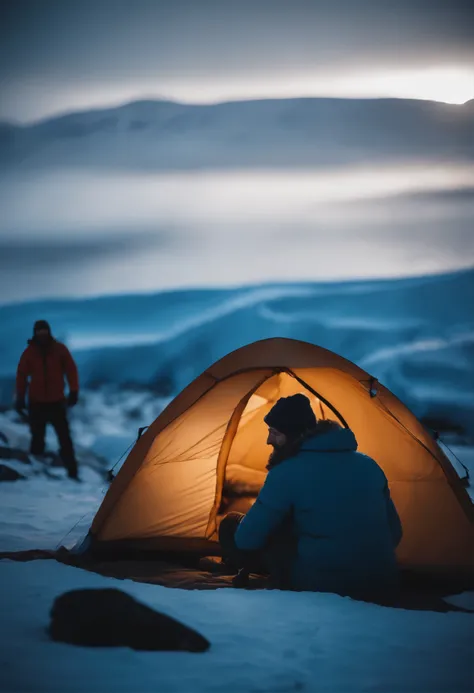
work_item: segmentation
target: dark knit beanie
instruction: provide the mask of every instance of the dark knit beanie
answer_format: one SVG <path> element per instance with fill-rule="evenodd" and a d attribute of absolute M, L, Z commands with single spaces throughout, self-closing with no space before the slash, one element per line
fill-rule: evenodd
<path fill-rule="evenodd" d="M 289 437 L 293 438 L 298 436 L 306 431 L 316 427 L 317 423 L 316 417 L 311 407 L 310 400 L 304 394 L 296 394 L 292 396 L 280 398 L 265 417 L 264 420 L 268 426 L 277 430 Z"/>
<path fill-rule="evenodd" d="M 40 330 L 47 330 L 51 335 L 51 330 L 50 326 L 48 322 L 44 320 L 37 320 L 34 325 L 33 332 L 35 333 Z"/>

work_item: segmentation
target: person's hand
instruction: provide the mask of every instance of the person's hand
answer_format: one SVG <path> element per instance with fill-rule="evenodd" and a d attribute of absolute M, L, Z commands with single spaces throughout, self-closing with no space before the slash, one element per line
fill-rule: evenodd
<path fill-rule="evenodd" d="M 73 407 L 77 404 L 78 400 L 78 392 L 76 391 L 71 391 L 69 394 L 67 399 L 67 403 L 68 407 Z"/>
<path fill-rule="evenodd" d="M 25 397 L 19 396 L 18 396 L 15 401 L 15 410 L 19 415 L 24 416 L 25 414 L 26 406 Z"/>

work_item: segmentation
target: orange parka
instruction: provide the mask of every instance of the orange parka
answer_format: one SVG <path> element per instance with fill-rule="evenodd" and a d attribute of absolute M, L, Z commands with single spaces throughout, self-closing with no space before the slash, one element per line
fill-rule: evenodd
<path fill-rule="evenodd" d="M 31 340 L 21 357 L 18 366 L 16 380 L 16 387 L 17 397 L 24 398 L 28 389 L 29 403 L 52 403 L 64 400 L 64 379 L 67 379 L 70 392 L 78 392 L 79 386 L 77 368 L 73 358 L 65 345 L 53 339 L 45 348 Z"/>

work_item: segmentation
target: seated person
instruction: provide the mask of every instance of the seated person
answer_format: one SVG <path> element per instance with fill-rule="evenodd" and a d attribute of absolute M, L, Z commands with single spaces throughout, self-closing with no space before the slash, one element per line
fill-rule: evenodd
<path fill-rule="evenodd" d="M 390 496 L 386 477 L 375 461 L 357 451 L 357 442 L 352 431 L 330 421 L 317 421 L 308 398 L 300 393 L 286 398 L 280 398 L 264 419 L 270 430 L 267 443 L 275 448 L 269 458 L 267 477 L 255 503 L 246 514 L 232 513 L 223 518 L 219 530 L 223 559 L 237 570 L 269 573 L 271 586 L 288 589 L 335 592 L 344 595 L 387 592 L 396 589 L 398 575 L 395 552 L 402 535 L 401 523 Z"/>

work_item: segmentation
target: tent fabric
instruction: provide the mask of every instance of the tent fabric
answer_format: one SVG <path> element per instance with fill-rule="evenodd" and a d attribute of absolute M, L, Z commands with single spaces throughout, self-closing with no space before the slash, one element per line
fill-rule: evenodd
<path fill-rule="evenodd" d="M 213 553 L 218 551 L 217 532 L 226 485 L 226 470 L 252 475 L 263 480 L 270 450 L 266 445 L 267 428 L 262 419 L 279 397 L 302 392 L 308 396 L 317 417 L 330 418 L 350 427 L 355 432 L 360 451 L 374 458 L 387 476 L 392 495 L 405 531 L 397 553 L 400 565 L 427 571 L 474 572 L 474 512 L 470 499 L 448 459 L 426 429 L 397 398 L 367 373 L 349 361 L 318 346 L 294 340 L 277 338 L 260 341 L 237 350 L 215 363 L 178 395 L 138 440 L 109 489 L 91 527 L 95 548 L 122 545 Z"/>

